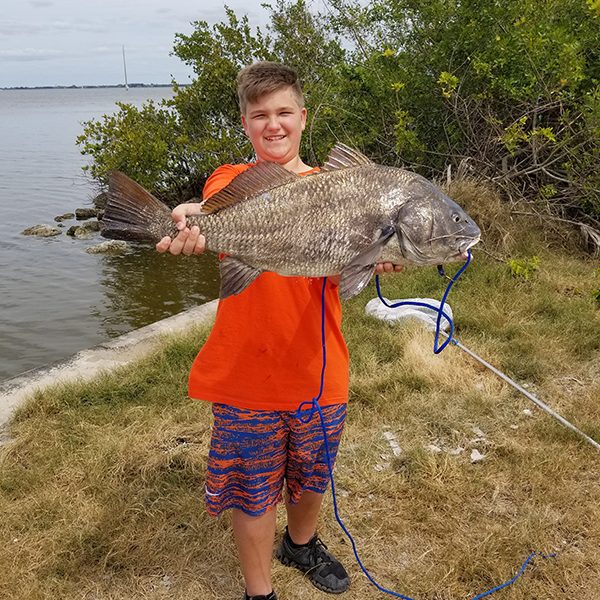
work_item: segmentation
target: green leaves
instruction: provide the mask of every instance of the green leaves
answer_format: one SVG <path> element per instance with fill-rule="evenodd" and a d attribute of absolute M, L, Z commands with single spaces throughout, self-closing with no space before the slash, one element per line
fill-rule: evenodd
<path fill-rule="evenodd" d="M 303 159 L 314 164 L 321 163 L 336 140 L 359 148 L 379 163 L 409 167 L 428 176 L 439 176 L 450 164 L 456 167 L 467 157 L 475 173 L 494 180 L 512 198 L 543 199 L 547 206 L 572 217 L 600 215 L 600 82 L 600 49 L 598 0 L 508 0 L 493 3 L 488 0 L 375 0 L 366 5 L 350 0 L 328 0 L 326 13 L 318 14 L 303 0 L 277 0 L 263 7 L 271 18 L 266 29 L 253 28 L 247 17 L 226 9 L 226 20 L 213 26 L 197 20 L 190 34 L 177 33 L 173 53 L 193 68 L 195 76 L 190 86 L 175 87 L 175 98 L 162 106 L 120 107 L 115 115 L 87 124 L 79 142 L 92 160 L 89 172 L 102 183 L 109 168 L 120 168 L 170 196 L 197 194 L 203 180 L 218 164 L 251 160 L 253 151 L 242 132 L 234 82 L 240 68 L 256 60 L 278 60 L 297 68 L 303 82 L 309 115 L 302 148 Z"/>

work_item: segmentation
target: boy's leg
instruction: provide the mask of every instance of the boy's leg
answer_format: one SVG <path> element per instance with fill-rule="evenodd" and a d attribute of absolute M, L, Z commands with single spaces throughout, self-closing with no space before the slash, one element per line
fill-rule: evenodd
<path fill-rule="evenodd" d="M 323 499 L 323 494 L 318 493 L 306 490 L 302 494 L 298 503 L 292 503 L 289 499 L 288 494 L 286 494 L 286 500 L 287 522 L 288 532 L 292 540 L 297 544 L 306 544 L 315 536 L 318 517 Z"/>
<path fill-rule="evenodd" d="M 286 506 L 288 517 L 288 526 L 276 553 L 277 557 L 283 564 L 296 567 L 306 574 L 311 583 L 320 589 L 332 593 L 340 593 L 346 591 L 350 584 L 350 578 L 342 565 L 328 550 L 316 534 L 316 527 L 319 511 L 329 480 L 329 471 L 326 458 L 321 424 L 319 414 L 315 413 L 309 423 L 304 423 L 294 413 L 286 417 L 291 431 L 288 449 L 288 460 L 286 468 L 287 489 Z M 346 409 L 345 405 L 325 406 L 322 410 L 324 418 L 330 455 L 329 459 L 333 466 L 344 424 Z"/>
<path fill-rule="evenodd" d="M 272 591 L 270 574 L 275 530 L 276 506 L 281 497 L 286 461 L 288 434 L 277 411 L 254 411 L 236 408 L 220 404 L 213 404 L 214 421 L 207 470 L 205 499 L 208 513 L 215 517 L 225 510 L 232 509 L 232 520 L 235 540 L 248 596 L 267 596 Z"/>
<path fill-rule="evenodd" d="M 274 506 L 271 509 L 259 516 L 251 516 L 238 509 L 232 509 L 232 521 L 235 540 L 246 587 L 246 591 L 249 596 L 266 595 L 272 591 L 271 574 L 271 565 L 276 525 L 276 510 Z"/>

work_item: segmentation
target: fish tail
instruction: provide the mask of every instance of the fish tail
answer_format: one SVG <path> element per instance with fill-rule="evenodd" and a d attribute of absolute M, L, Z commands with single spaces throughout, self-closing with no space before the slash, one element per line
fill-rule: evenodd
<path fill-rule="evenodd" d="M 163 237 L 171 234 L 171 229 L 176 229 L 172 222 L 170 209 L 137 183 L 124 174 L 118 171 L 112 171 L 109 176 L 108 200 L 102 220 L 101 236 L 111 239 L 138 241 L 156 243 Z"/>

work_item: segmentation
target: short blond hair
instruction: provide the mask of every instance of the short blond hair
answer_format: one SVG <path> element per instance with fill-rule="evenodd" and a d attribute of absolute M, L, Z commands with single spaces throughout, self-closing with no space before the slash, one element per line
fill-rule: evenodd
<path fill-rule="evenodd" d="M 248 103 L 256 102 L 262 97 L 280 89 L 289 86 L 294 94 L 300 107 L 304 108 L 304 98 L 298 74 L 294 69 L 284 64 L 268 61 L 260 61 L 244 68 L 237 74 L 237 90 L 241 113 L 244 114 Z"/>

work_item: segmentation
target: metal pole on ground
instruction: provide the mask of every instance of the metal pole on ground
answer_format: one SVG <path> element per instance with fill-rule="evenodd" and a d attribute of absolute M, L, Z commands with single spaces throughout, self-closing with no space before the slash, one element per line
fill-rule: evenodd
<path fill-rule="evenodd" d="M 540 408 L 558 421 L 563 425 L 577 434 L 600 451 L 600 444 L 582 431 L 547 405 L 502 372 L 497 369 L 457 340 L 453 338 L 452 343 L 458 347 L 477 361 L 489 369 L 506 382 L 525 396 Z M 447 337 L 449 337 L 444 332 L 440 332 Z"/>

